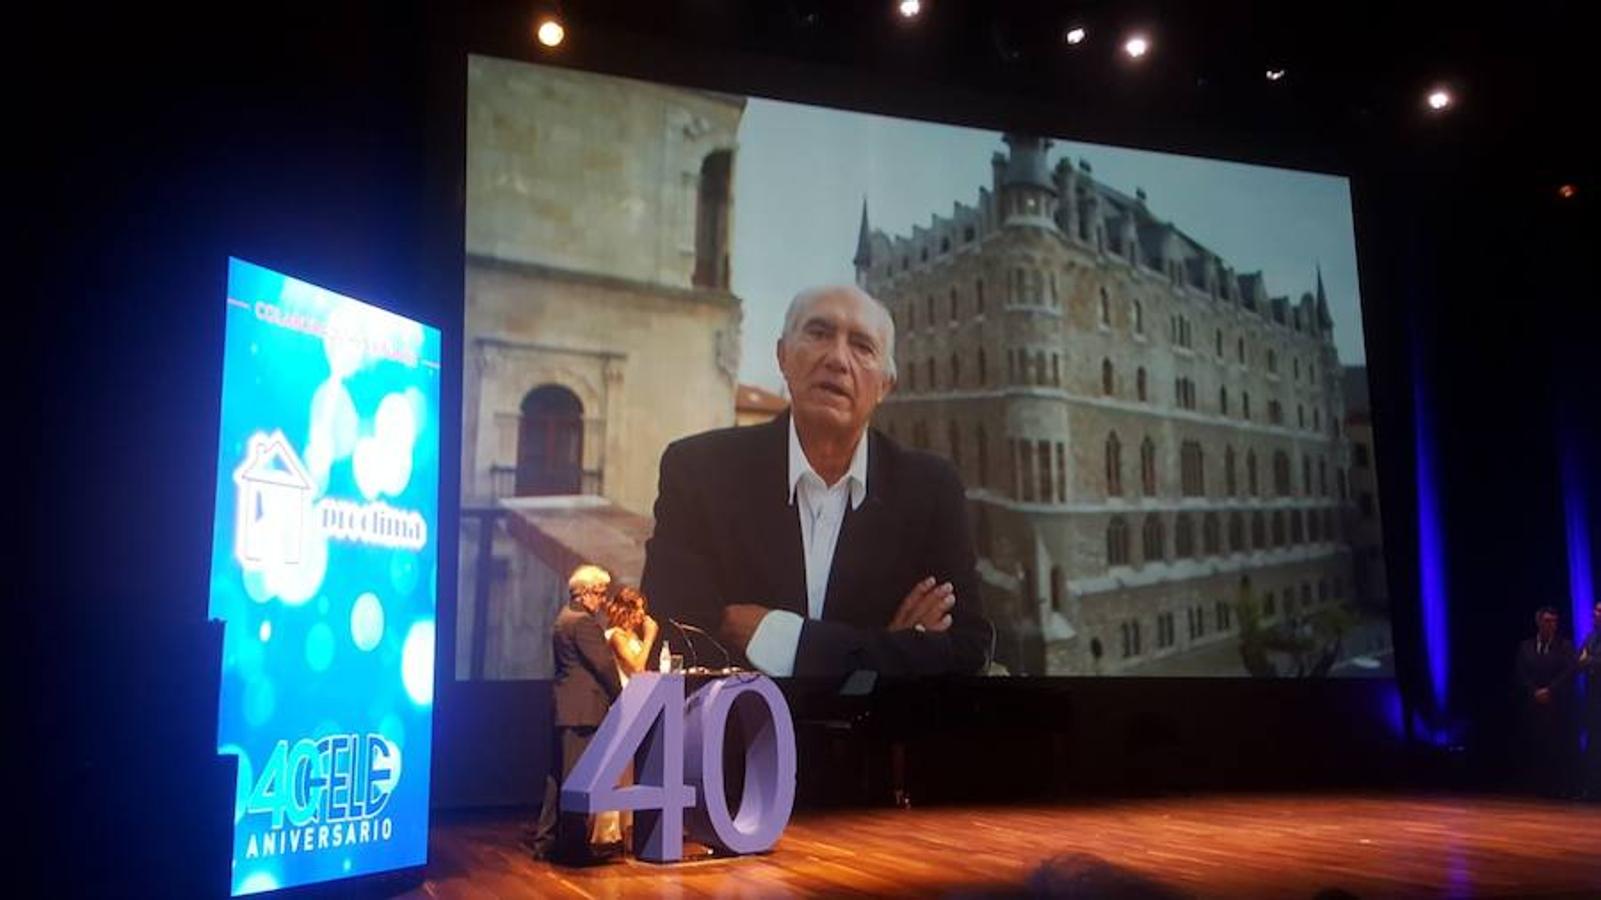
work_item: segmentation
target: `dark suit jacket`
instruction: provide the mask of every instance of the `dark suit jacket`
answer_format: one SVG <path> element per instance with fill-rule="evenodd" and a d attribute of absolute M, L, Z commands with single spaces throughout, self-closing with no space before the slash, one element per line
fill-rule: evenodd
<path fill-rule="evenodd" d="M 552 632 L 554 679 L 555 722 L 557 726 L 598 726 L 622 687 L 613 654 L 607 644 L 597 613 L 591 613 L 576 601 L 570 601 L 558 614 Z"/>
<path fill-rule="evenodd" d="M 794 672 L 798 676 L 836 675 L 863 668 L 890 675 L 974 672 L 983 665 L 991 634 L 979 611 L 979 588 L 962 484 L 954 468 L 938 456 L 902 448 L 877 431 L 869 430 L 867 495 L 858 509 L 847 508 L 833 559 L 822 620 L 807 619 L 801 631 Z M 642 588 L 660 617 L 686 621 L 716 634 L 724 604 L 753 603 L 808 616 L 804 561 L 797 510 L 788 499 L 788 415 L 767 424 L 702 433 L 670 444 L 662 457 L 653 536 L 648 541 Z M 950 630 L 940 634 L 885 630 L 897 606 L 916 582 L 929 575 L 954 585 L 957 601 Z"/>
<path fill-rule="evenodd" d="M 1545 654 L 1538 653 L 1538 638 L 1526 639 L 1520 644 L 1517 657 L 1517 668 L 1519 684 L 1531 695 L 1536 689 L 1550 687 L 1557 695 L 1565 694 L 1574 672 L 1576 657 L 1572 643 L 1559 636 L 1554 638 Z"/>

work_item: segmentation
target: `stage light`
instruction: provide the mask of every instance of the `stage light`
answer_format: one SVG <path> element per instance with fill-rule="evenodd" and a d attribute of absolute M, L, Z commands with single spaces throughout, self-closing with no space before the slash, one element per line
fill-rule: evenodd
<path fill-rule="evenodd" d="M 921 13 L 922 9 L 920 0 L 899 0 L 897 7 L 899 13 L 903 18 L 910 19 L 917 17 Z"/>
<path fill-rule="evenodd" d="M 1136 35 L 1128 38 L 1124 45 L 1124 51 L 1131 59 L 1139 59 L 1145 56 L 1148 52 L 1150 48 L 1150 42 L 1144 35 Z"/>
<path fill-rule="evenodd" d="M 1577 187 L 1571 183 L 1565 183 L 1558 187 L 1557 192 L 1559 197 L 1565 200 L 1572 199 L 1577 193 Z"/>
<path fill-rule="evenodd" d="M 1064 38 L 1067 44 L 1072 45 L 1077 45 L 1083 42 L 1087 36 L 1087 32 L 1085 28 L 1076 26 L 1068 29 L 1065 33 Z"/>
<path fill-rule="evenodd" d="M 1282 80 L 1287 73 L 1285 69 L 1273 69 L 1271 68 L 1265 71 L 1265 78 L 1271 82 L 1276 82 Z"/>
<path fill-rule="evenodd" d="M 1426 102 L 1430 109 L 1436 111 L 1441 111 L 1453 105 L 1454 99 L 1450 92 L 1442 88 L 1436 88 L 1429 93 L 1426 98 Z"/>
<path fill-rule="evenodd" d="M 541 44 L 547 47 L 554 48 L 563 42 L 565 35 L 565 30 L 563 26 L 557 19 L 548 17 L 541 20 L 536 29 L 536 37 Z"/>

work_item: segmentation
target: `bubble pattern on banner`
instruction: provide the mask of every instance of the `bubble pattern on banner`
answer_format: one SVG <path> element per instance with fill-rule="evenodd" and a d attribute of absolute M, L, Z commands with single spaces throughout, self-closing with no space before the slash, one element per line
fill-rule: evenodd
<path fill-rule="evenodd" d="M 346 297 L 234 259 L 230 265 L 209 614 L 225 622 L 218 739 L 219 752 L 237 757 L 233 892 L 240 895 L 421 864 L 426 858 L 436 587 L 437 566 L 439 341 L 438 332 Z M 372 762 L 388 795 L 368 840 L 309 852 L 265 844 L 290 838 L 287 820 L 274 832 L 268 809 L 309 784 L 284 769 L 291 764 L 329 766 L 311 747 L 342 740 L 338 765 Z M 354 504 L 376 501 L 423 518 L 430 536 L 420 549 L 329 538 L 316 515 L 296 516 L 324 499 Z M 240 503 L 246 487 L 233 478 L 248 458 L 281 434 L 259 507 Z M 267 521 L 284 540 L 251 544 L 241 532 Z M 337 801 L 323 794 L 306 814 L 322 825 Z M 269 551 L 241 562 L 239 548 Z M 269 493 L 285 486 L 295 495 Z"/>

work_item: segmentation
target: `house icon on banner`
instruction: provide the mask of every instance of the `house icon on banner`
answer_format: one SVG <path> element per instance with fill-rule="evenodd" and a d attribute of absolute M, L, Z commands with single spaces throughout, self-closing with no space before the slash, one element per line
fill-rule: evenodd
<path fill-rule="evenodd" d="M 313 482 L 305 466 L 280 430 L 269 434 L 257 433 L 249 439 L 247 456 L 232 476 L 237 487 L 236 556 L 244 568 L 254 570 L 273 565 L 297 565 L 300 561 L 303 530 L 310 512 Z"/>

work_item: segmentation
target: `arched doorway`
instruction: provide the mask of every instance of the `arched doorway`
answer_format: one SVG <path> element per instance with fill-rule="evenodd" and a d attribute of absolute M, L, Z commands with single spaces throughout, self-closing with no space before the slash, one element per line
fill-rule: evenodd
<path fill-rule="evenodd" d="M 581 401 L 569 389 L 556 385 L 542 385 L 529 392 L 522 401 L 517 443 L 516 496 L 580 494 L 582 478 L 583 410 Z"/>

